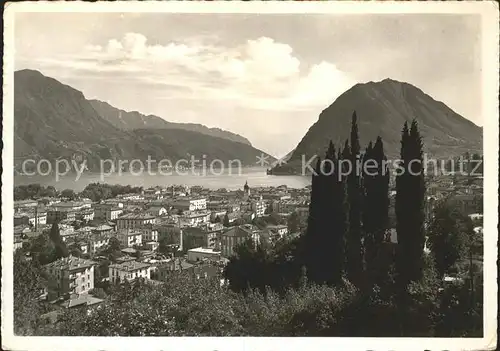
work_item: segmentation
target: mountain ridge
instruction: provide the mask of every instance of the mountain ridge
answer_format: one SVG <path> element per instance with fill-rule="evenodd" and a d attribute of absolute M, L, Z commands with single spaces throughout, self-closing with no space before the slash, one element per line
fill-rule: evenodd
<path fill-rule="evenodd" d="M 124 159 L 133 159 L 146 160 L 149 151 L 155 151 L 154 156 L 160 159 L 168 159 L 173 162 L 194 155 L 199 160 L 204 154 L 208 160 L 220 159 L 224 162 L 238 158 L 243 165 L 255 165 L 258 156 L 267 154 L 247 144 L 188 130 L 176 129 L 149 129 L 121 130 L 102 117 L 94 108 L 81 91 L 34 70 L 21 70 L 14 73 L 14 146 L 15 166 L 19 167 L 24 160 L 31 159 L 37 160 L 46 159 L 53 163 L 60 158 L 70 159 L 76 155 L 84 157 L 90 170 L 100 169 L 101 161 L 105 159 L 117 160 Z"/>
<path fill-rule="evenodd" d="M 180 123 L 167 121 L 161 117 L 152 114 L 146 115 L 138 111 L 128 111 L 115 107 L 108 103 L 97 99 L 89 99 L 88 101 L 101 116 L 116 127 L 123 130 L 129 130 L 145 128 L 178 129 L 189 130 L 212 136 L 246 144 L 252 146 L 251 142 L 243 136 L 220 128 L 212 127 L 208 127 L 204 125 L 196 123 Z M 144 123 L 141 127 L 139 120 Z"/>
<path fill-rule="evenodd" d="M 405 121 L 409 122 L 414 118 L 418 121 L 424 145 L 424 151 L 434 157 L 446 157 L 459 155 L 466 151 L 482 151 L 482 128 L 455 112 L 444 103 L 436 100 L 419 88 L 409 83 L 387 78 L 377 82 L 358 83 L 342 94 L 320 113 L 318 119 L 307 131 L 294 150 L 287 164 L 275 167 L 272 171 L 273 174 L 296 174 L 300 167 L 302 155 L 308 160 L 315 155 L 323 156 L 330 139 L 338 147 L 343 145 L 350 132 L 351 116 L 355 110 L 358 118 L 358 126 L 362 150 L 367 146 L 369 141 L 375 141 L 378 135 L 382 137 L 386 154 L 389 158 L 396 158 L 399 154 L 401 131 Z"/>

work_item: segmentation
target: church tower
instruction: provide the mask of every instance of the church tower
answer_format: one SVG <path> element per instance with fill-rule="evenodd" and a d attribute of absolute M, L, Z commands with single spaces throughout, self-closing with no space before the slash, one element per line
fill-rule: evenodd
<path fill-rule="evenodd" d="M 250 186 L 249 188 L 247 181 L 244 186 L 244 193 L 246 196 L 250 196 Z"/>

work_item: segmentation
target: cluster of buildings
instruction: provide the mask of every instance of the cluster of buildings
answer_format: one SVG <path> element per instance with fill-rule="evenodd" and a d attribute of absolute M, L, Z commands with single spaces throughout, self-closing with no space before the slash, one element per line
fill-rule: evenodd
<path fill-rule="evenodd" d="M 482 242 L 483 194 L 483 177 L 479 176 L 453 175 L 455 176 L 445 175 L 438 175 L 436 176 L 430 176 L 426 178 L 426 194 L 424 206 L 425 224 L 428 225 L 431 221 L 433 217 L 434 209 L 440 204 L 445 202 L 465 215 L 469 216 L 473 220 L 475 231 Z M 390 211 L 392 211 L 391 217 L 395 218 L 394 208 L 395 204 L 396 191 L 393 189 L 390 193 Z M 397 243 L 397 234 L 395 228 L 391 228 L 387 234 L 391 242 Z"/>
<path fill-rule="evenodd" d="M 22 247 L 23 242 L 50 231 L 53 223 L 57 223 L 61 237 L 69 248 L 77 248 L 81 253 L 80 257 L 71 256 L 49 264 L 46 268 L 53 279 L 48 286 L 48 297 L 80 296 L 94 289 L 94 271 L 101 263 L 100 253 L 109 246 L 113 237 L 118 241 L 123 255 L 110 265 L 106 279 L 113 283 L 140 278 L 157 281 L 164 281 L 172 271 L 187 271 L 198 277 L 215 277 L 226 260 L 234 254 L 235 247 L 249 239 L 256 243 L 266 240 L 271 242 L 296 233 L 288 233 L 288 225 L 255 225 L 255 220 L 270 213 L 286 219 L 294 212 L 304 223 L 308 215 L 310 188 L 289 189 L 285 186 L 251 189 L 246 182 L 241 190 L 229 191 L 225 189 L 212 190 L 201 187 L 170 186 L 166 188 L 158 187 L 147 189 L 141 193 L 122 195 L 96 203 L 86 199 L 75 201 L 54 198 L 15 201 L 14 228 L 15 249 Z M 442 176 L 427 179 L 425 210 L 427 223 L 431 220 L 434 208 L 440 201 L 448 201 L 474 219 L 476 233 L 482 236 L 482 179 L 478 177 L 451 178 Z M 390 241 L 397 242 L 397 236 L 394 230 L 389 230 L 387 234 Z M 160 243 L 169 249 L 167 253 L 160 249 Z M 391 191 L 390 198 L 394 201 L 396 191 Z"/>
<path fill-rule="evenodd" d="M 249 239 L 256 243 L 266 240 L 273 241 L 290 234 L 286 225 L 275 225 L 257 226 L 251 223 L 254 219 L 266 216 L 271 212 L 286 219 L 294 212 L 305 218 L 308 213 L 309 189 L 289 189 L 285 186 L 270 188 L 251 189 L 246 182 L 242 190 L 230 191 L 225 189 L 211 190 L 200 187 L 173 186 L 166 188 L 158 187 L 147 189 L 139 194 L 127 194 L 95 203 L 87 199 L 74 201 L 55 199 L 16 201 L 14 222 L 15 248 L 22 247 L 23 242 L 50 231 L 53 224 L 57 223 L 61 237 L 72 253 L 76 248 L 81 254 L 60 259 L 45 266 L 50 279 L 47 288 L 47 299 L 73 300 L 81 302 L 69 303 L 68 307 L 99 303 L 96 299 L 87 300 L 83 297 L 93 290 L 95 281 L 94 272 L 98 269 L 102 272 L 103 252 L 114 238 L 119 242 L 121 254 L 108 268 L 108 277 L 100 278 L 114 283 L 143 278 L 149 281 L 164 282 L 173 271 L 190 272 L 196 278 L 220 277 L 221 270 L 228 258 L 234 254 L 235 247 Z"/>
<path fill-rule="evenodd" d="M 86 199 L 75 201 L 53 198 L 15 201 L 14 228 L 15 249 L 22 247 L 23 243 L 51 230 L 52 224 L 57 223 L 61 237 L 69 248 L 77 248 L 82 254 L 62 258 L 45 266 L 48 278 L 46 293 L 48 301 L 59 300 L 68 308 L 94 305 L 103 301 L 91 295 L 96 283 L 107 281 L 113 284 L 141 278 L 156 284 L 166 283 L 173 272 L 187 272 L 197 279 L 213 278 L 220 279 L 222 270 L 229 257 L 234 255 L 236 247 L 250 239 L 255 243 L 266 241 L 270 242 L 298 233 L 289 233 L 288 225 L 256 225 L 254 220 L 272 213 L 280 218 L 288 218 L 294 213 L 304 223 L 308 216 L 310 188 L 290 189 L 285 186 L 252 189 L 245 183 L 242 190 L 230 191 L 224 189 L 212 190 L 201 187 L 172 186 L 146 189 L 142 193 L 122 195 L 96 203 Z M 426 194 L 425 211 L 427 224 L 431 219 L 435 206 L 442 201 L 448 201 L 473 219 L 475 233 L 482 238 L 482 177 L 449 178 L 436 176 L 426 180 Z M 119 243 L 120 255 L 104 268 L 107 274 L 102 275 L 103 263 L 108 259 L 102 254 L 113 239 Z M 389 229 L 386 234 L 389 242 L 397 243 L 396 229 Z M 390 192 L 391 208 L 394 208 L 395 190 Z M 97 281 L 95 273 L 98 269 L 101 273 Z"/>
<path fill-rule="evenodd" d="M 456 208 L 466 215 L 478 213 L 482 213 L 483 209 L 483 176 L 477 176 L 473 177 L 469 176 L 434 176 L 426 180 L 426 186 L 427 200 L 425 209 L 427 218 L 430 218 L 435 205 L 442 201 L 446 201 L 452 206 Z"/>

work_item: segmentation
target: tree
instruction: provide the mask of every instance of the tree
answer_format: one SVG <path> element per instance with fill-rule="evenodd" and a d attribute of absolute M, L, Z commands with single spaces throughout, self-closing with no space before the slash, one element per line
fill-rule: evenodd
<path fill-rule="evenodd" d="M 39 269 L 31 262 L 27 261 L 21 252 L 17 251 L 14 255 L 13 270 L 13 280 L 14 286 L 13 290 L 14 296 L 14 331 L 16 335 L 33 335 L 36 328 L 36 323 L 38 318 L 41 313 L 41 309 L 38 300 L 41 294 L 44 280 Z"/>
<path fill-rule="evenodd" d="M 109 251 L 112 252 L 116 252 L 121 250 L 121 244 L 119 240 L 115 237 L 111 237 L 109 240 L 108 247 Z"/>
<path fill-rule="evenodd" d="M 52 262 L 57 259 L 56 254 L 55 246 L 54 244 L 48 235 L 44 233 L 40 235 L 35 238 L 30 240 L 29 250 L 33 259 L 36 263 L 40 265 L 44 265 Z"/>
<path fill-rule="evenodd" d="M 76 243 L 69 246 L 71 247 L 67 248 L 69 249 L 69 253 L 73 256 L 77 257 L 81 257 L 82 256 L 82 252 L 79 246 Z"/>
<path fill-rule="evenodd" d="M 362 182 L 363 206 L 362 216 L 365 253 L 365 259 L 367 270 L 371 270 L 372 262 L 376 255 L 375 222 L 375 214 L 373 210 L 377 206 L 375 197 L 374 197 L 376 173 L 377 171 L 370 168 L 371 164 L 376 162 L 373 153 L 373 145 L 371 140 L 363 156 L 362 162 L 363 164 L 363 170 L 361 182 Z"/>
<path fill-rule="evenodd" d="M 143 255 L 142 251 L 140 249 L 136 249 L 135 253 L 134 254 L 135 258 L 138 260 L 142 259 Z"/>
<path fill-rule="evenodd" d="M 68 198 L 66 199 L 72 200 L 74 199 L 76 195 L 74 191 L 71 189 L 66 189 L 62 191 L 60 195 L 62 196 L 60 197 Z"/>
<path fill-rule="evenodd" d="M 321 246 L 317 248 L 319 255 L 324 266 L 329 267 L 328 269 L 323 269 L 322 279 L 318 283 L 326 282 L 328 284 L 335 285 L 341 283 L 345 255 L 344 250 L 345 230 L 345 219 L 344 186 L 340 171 L 340 165 L 335 148 L 332 141 L 330 142 L 325 159 L 326 164 L 324 168 L 325 173 L 324 177 L 323 202 L 322 220 L 323 226 L 322 233 Z"/>
<path fill-rule="evenodd" d="M 22 185 L 14 187 L 14 200 L 22 200 L 39 198 L 44 197 L 56 197 L 57 193 L 56 189 L 52 186 L 44 187 L 39 184 L 30 184 L 28 185 Z"/>
<path fill-rule="evenodd" d="M 484 211 L 484 204 L 483 195 L 481 194 L 476 194 L 478 195 L 474 195 L 474 203 L 476 204 L 475 207 L 475 211 L 478 213 L 483 213 Z"/>
<path fill-rule="evenodd" d="M 382 139 L 378 137 L 374 146 L 370 143 L 363 158 L 363 178 L 362 180 L 364 193 L 363 206 L 363 227 L 365 239 L 365 259 L 368 271 L 369 269 L 373 275 L 377 268 L 374 263 L 381 250 L 381 246 L 384 240 L 384 235 L 389 223 L 389 207 L 390 203 L 389 198 L 389 170 L 386 161 L 386 157 L 384 153 Z"/>
<path fill-rule="evenodd" d="M 320 284 L 329 284 L 334 285 L 340 283 L 345 259 L 344 246 L 346 226 L 345 215 L 345 197 L 344 180 L 339 169 L 340 165 L 338 157 L 341 153 L 337 154 L 333 142 L 330 141 L 324 161 L 318 157 L 316 167 L 312 177 L 311 197 L 307 230 L 304 243 L 304 264 L 310 281 Z"/>
<path fill-rule="evenodd" d="M 296 211 L 293 211 L 288 218 L 287 222 L 288 232 L 291 233 L 295 233 L 299 231 L 300 227 L 300 220 L 298 215 Z"/>
<path fill-rule="evenodd" d="M 304 261 L 306 266 L 306 270 L 308 275 L 308 279 L 314 282 L 320 280 L 319 271 L 321 268 L 321 262 L 316 254 L 317 248 L 321 246 L 320 237 L 321 222 L 322 192 L 322 186 L 320 178 L 321 168 L 321 158 L 317 157 L 316 165 L 312 175 L 310 200 L 308 221 L 307 230 L 304 243 L 305 247 L 304 252 Z"/>
<path fill-rule="evenodd" d="M 264 213 L 265 215 L 269 215 L 274 212 L 273 211 L 273 210 L 271 205 L 267 206 L 266 207 Z"/>
<path fill-rule="evenodd" d="M 102 184 L 98 183 L 92 183 L 88 185 L 87 185 L 83 191 L 80 194 L 81 197 L 88 198 L 92 200 L 94 202 L 99 202 L 102 200 L 108 199 L 108 198 L 112 197 L 112 193 L 109 185 Z"/>
<path fill-rule="evenodd" d="M 358 168 L 360 151 L 356 112 L 354 112 L 352 118 L 350 140 L 350 158 L 351 170 L 347 177 L 347 190 L 349 205 L 349 227 L 347 237 L 347 272 L 349 280 L 355 283 L 358 282 L 363 269 L 363 257 L 361 241 L 362 237 L 361 230 L 361 195 L 360 180 Z"/>
<path fill-rule="evenodd" d="M 465 217 L 456 209 L 452 207 L 446 202 L 441 202 L 434 210 L 434 215 L 428 229 L 429 240 L 428 238 L 429 247 L 434 257 L 437 271 L 440 277 L 446 274 L 457 262 L 461 258 L 465 255 L 466 244 L 468 239 L 465 224 Z"/>
<path fill-rule="evenodd" d="M 60 235 L 59 226 L 57 222 L 54 222 L 52 225 L 49 236 L 55 247 L 55 251 L 56 259 L 69 256 L 69 252 L 61 236 Z"/>
<path fill-rule="evenodd" d="M 396 202 L 397 238 L 398 242 L 397 249 L 396 267 L 398 272 L 398 280 L 400 288 L 405 288 L 412 281 L 417 281 L 422 278 L 423 264 L 423 252 L 425 241 L 424 220 L 425 216 L 424 211 L 425 189 L 422 155 L 423 146 L 416 120 L 413 120 L 409 131 L 406 121 L 404 125 L 401 143 L 401 163 L 397 172 L 396 181 Z"/>
<path fill-rule="evenodd" d="M 230 225 L 229 217 L 227 213 L 226 213 L 223 220 L 223 226 L 225 227 L 229 227 Z"/>
<path fill-rule="evenodd" d="M 262 238 L 258 246 L 250 239 L 235 248 L 235 254 L 226 266 L 224 273 L 229 282 L 229 286 L 233 291 L 246 293 L 252 289 L 257 289 L 263 293 L 267 293 L 267 288 L 282 293 L 292 287 L 296 287 L 300 284 L 304 266 L 303 255 L 303 235 L 292 239 L 287 237 L 278 240 L 271 246 L 264 243 Z"/>
<path fill-rule="evenodd" d="M 271 275 L 270 264 L 270 258 L 268 252 L 260 245 L 255 245 L 252 239 L 247 239 L 245 242 L 235 247 L 234 254 L 229 260 L 224 272 L 225 278 L 229 280 L 230 287 L 233 291 L 240 292 L 245 292 L 249 287 L 261 289 L 264 292 L 266 287 L 272 280 L 267 278 Z"/>
<path fill-rule="evenodd" d="M 110 259 L 99 260 L 99 265 L 95 267 L 94 272 L 94 279 L 95 283 L 94 286 L 97 287 L 102 286 L 102 279 L 109 276 L 109 266 L 111 263 Z"/>

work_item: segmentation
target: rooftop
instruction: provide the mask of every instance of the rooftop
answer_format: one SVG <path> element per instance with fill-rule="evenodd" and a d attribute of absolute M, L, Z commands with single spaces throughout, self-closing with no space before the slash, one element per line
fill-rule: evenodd
<path fill-rule="evenodd" d="M 117 257 L 116 260 L 118 262 L 124 262 L 131 261 L 135 261 L 135 257 L 130 256 L 126 255 L 125 256 Z"/>
<path fill-rule="evenodd" d="M 253 229 L 251 225 L 243 225 L 236 227 L 232 228 L 226 232 L 225 231 L 224 235 L 234 237 L 251 237 L 253 233 L 252 231 Z"/>
<path fill-rule="evenodd" d="M 197 196 L 183 196 L 185 197 L 180 197 L 174 200 L 174 202 L 189 201 L 194 201 L 205 200 L 206 202 L 206 198 L 205 197 Z"/>
<path fill-rule="evenodd" d="M 86 305 L 84 306 L 89 306 L 93 305 L 98 304 L 104 301 L 105 300 L 100 299 L 88 294 L 82 294 L 77 297 L 78 298 L 67 300 L 63 305 L 68 308 L 76 307 Z"/>
<path fill-rule="evenodd" d="M 31 218 L 34 218 L 35 214 L 35 212 L 34 208 L 26 208 L 22 210 L 24 211 L 14 214 L 14 217 L 23 217 L 27 216 Z M 37 213 L 38 217 L 41 217 L 46 216 L 46 211 L 42 210 L 38 210 Z"/>
<path fill-rule="evenodd" d="M 194 248 L 187 251 L 190 252 L 203 253 L 212 254 L 220 254 L 220 251 L 216 251 L 213 249 L 209 248 L 197 247 L 199 248 Z"/>
<path fill-rule="evenodd" d="M 122 236 L 126 235 L 127 236 L 142 235 L 142 232 L 138 230 L 130 229 L 125 229 L 117 232 L 117 235 L 121 235 Z"/>
<path fill-rule="evenodd" d="M 18 200 L 14 202 L 15 207 L 16 206 L 20 206 L 29 204 L 38 203 L 36 200 L 32 200 L 28 199 L 29 200 Z"/>
<path fill-rule="evenodd" d="M 167 262 L 162 262 L 156 266 L 159 268 L 167 267 L 170 270 L 186 270 L 192 268 L 194 265 L 187 262 L 183 260 L 179 261 L 181 260 L 174 259 Z"/>
<path fill-rule="evenodd" d="M 129 261 L 119 264 L 115 264 L 108 266 L 122 271 L 134 271 L 144 269 L 149 267 L 150 265 L 145 263 L 134 261 Z"/>
<path fill-rule="evenodd" d="M 90 267 L 97 264 L 96 262 L 81 258 L 69 255 L 71 256 L 63 258 L 48 264 L 44 267 L 50 268 L 54 268 L 64 270 L 77 270 Z"/>
<path fill-rule="evenodd" d="M 272 230 L 273 229 L 279 230 L 280 229 L 285 229 L 289 228 L 285 225 L 268 225 L 267 228 Z"/>
<path fill-rule="evenodd" d="M 114 229 L 110 226 L 103 224 L 104 225 L 100 225 L 92 230 L 96 231 L 109 231 Z"/>
<path fill-rule="evenodd" d="M 129 213 L 131 214 L 127 214 L 120 216 L 122 217 L 117 218 L 117 220 L 123 220 L 134 219 L 141 220 L 154 219 L 155 217 L 151 215 L 144 213 L 138 213 L 140 214 L 134 213 Z"/>
<path fill-rule="evenodd" d="M 153 205 L 149 207 L 148 210 L 157 210 L 164 209 L 164 206 L 158 205 Z"/>
<path fill-rule="evenodd" d="M 84 202 L 70 201 L 66 201 L 68 202 L 62 202 L 58 203 L 53 207 L 76 207 L 84 205 Z"/>
<path fill-rule="evenodd" d="M 210 215 L 212 213 L 208 211 L 202 211 L 200 212 L 193 212 L 186 214 L 185 214 L 181 217 L 190 218 L 196 218 Z"/>

